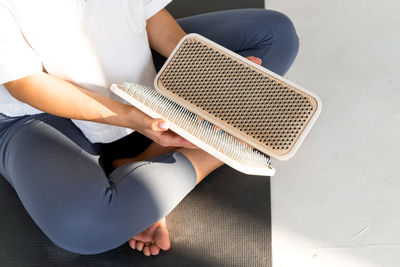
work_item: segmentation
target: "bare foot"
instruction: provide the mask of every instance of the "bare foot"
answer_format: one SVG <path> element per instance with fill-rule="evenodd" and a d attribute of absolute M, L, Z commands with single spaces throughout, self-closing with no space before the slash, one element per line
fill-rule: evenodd
<path fill-rule="evenodd" d="M 129 244 L 132 249 L 136 249 L 139 251 L 143 251 L 144 256 L 159 255 L 160 249 L 164 250 L 168 250 L 170 247 L 170 241 L 169 234 L 165 222 L 165 217 L 163 219 L 157 222 L 129 240 Z"/>

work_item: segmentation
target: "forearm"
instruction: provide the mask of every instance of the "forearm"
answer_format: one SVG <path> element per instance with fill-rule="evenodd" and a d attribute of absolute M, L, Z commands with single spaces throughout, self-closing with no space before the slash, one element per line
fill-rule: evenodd
<path fill-rule="evenodd" d="M 45 73 L 39 73 L 4 84 L 10 94 L 19 100 L 45 112 L 63 117 L 75 119 L 92 121 L 115 125 L 134 129 L 140 127 L 138 121 L 149 119 L 135 108 L 112 99 L 81 88 L 63 80 Z"/>
<path fill-rule="evenodd" d="M 165 57 L 168 57 L 176 46 L 182 37 L 184 37 L 186 34 L 173 17 L 169 14 L 167 10 L 163 9 L 157 13 L 149 19 L 147 21 L 146 29 L 149 41 L 150 47 Z"/>

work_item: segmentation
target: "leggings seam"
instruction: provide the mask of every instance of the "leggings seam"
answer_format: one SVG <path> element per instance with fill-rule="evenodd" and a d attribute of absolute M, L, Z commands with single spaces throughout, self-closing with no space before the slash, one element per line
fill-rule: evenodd
<path fill-rule="evenodd" d="M 170 153 L 166 153 L 165 156 L 158 161 L 157 162 L 149 161 L 143 161 L 143 164 L 141 164 L 135 167 L 127 173 L 122 177 L 115 180 L 111 180 L 110 183 L 111 188 L 115 190 L 116 190 L 115 185 L 118 184 L 125 179 L 134 171 L 143 166 L 149 165 L 154 163 L 158 163 L 160 162 L 169 156 L 170 156 Z M 130 164 L 128 163 L 127 163 L 125 164 Z"/>

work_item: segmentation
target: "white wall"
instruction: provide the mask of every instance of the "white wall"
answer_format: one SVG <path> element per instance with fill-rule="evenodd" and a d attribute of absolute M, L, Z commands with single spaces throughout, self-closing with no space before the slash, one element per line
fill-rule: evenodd
<path fill-rule="evenodd" d="M 353 266 L 400 266 L 400 57 L 400 2 L 395 0 L 374 1 L 370 0 L 337 1 L 319 0 L 266 0 L 266 7 L 286 13 L 295 24 L 300 40 L 300 50 L 294 65 L 286 77 L 319 95 L 323 102 L 323 112 L 295 157 L 285 162 L 272 162 L 278 173 L 272 179 L 273 266 Z"/>

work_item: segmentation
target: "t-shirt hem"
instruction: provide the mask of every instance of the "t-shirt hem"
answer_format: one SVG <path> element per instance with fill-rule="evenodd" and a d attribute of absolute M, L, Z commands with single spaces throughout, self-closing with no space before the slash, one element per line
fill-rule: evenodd
<path fill-rule="evenodd" d="M 107 143 L 115 141 L 123 137 L 128 135 L 134 131 L 133 129 L 106 124 L 102 123 L 72 119 L 71 121 L 79 128 L 87 139 L 92 143 Z M 93 123 L 97 126 L 91 126 L 87 124 L 93 124 Z"/>
<path fill-rule="evenodd" d="M 169 4 L 173 0 L 163 0 L 157 1 L 153 0 L 145 6 L 145 16 L 146 20 L 150 18 L 154 15 L 159 11 Z"/>

